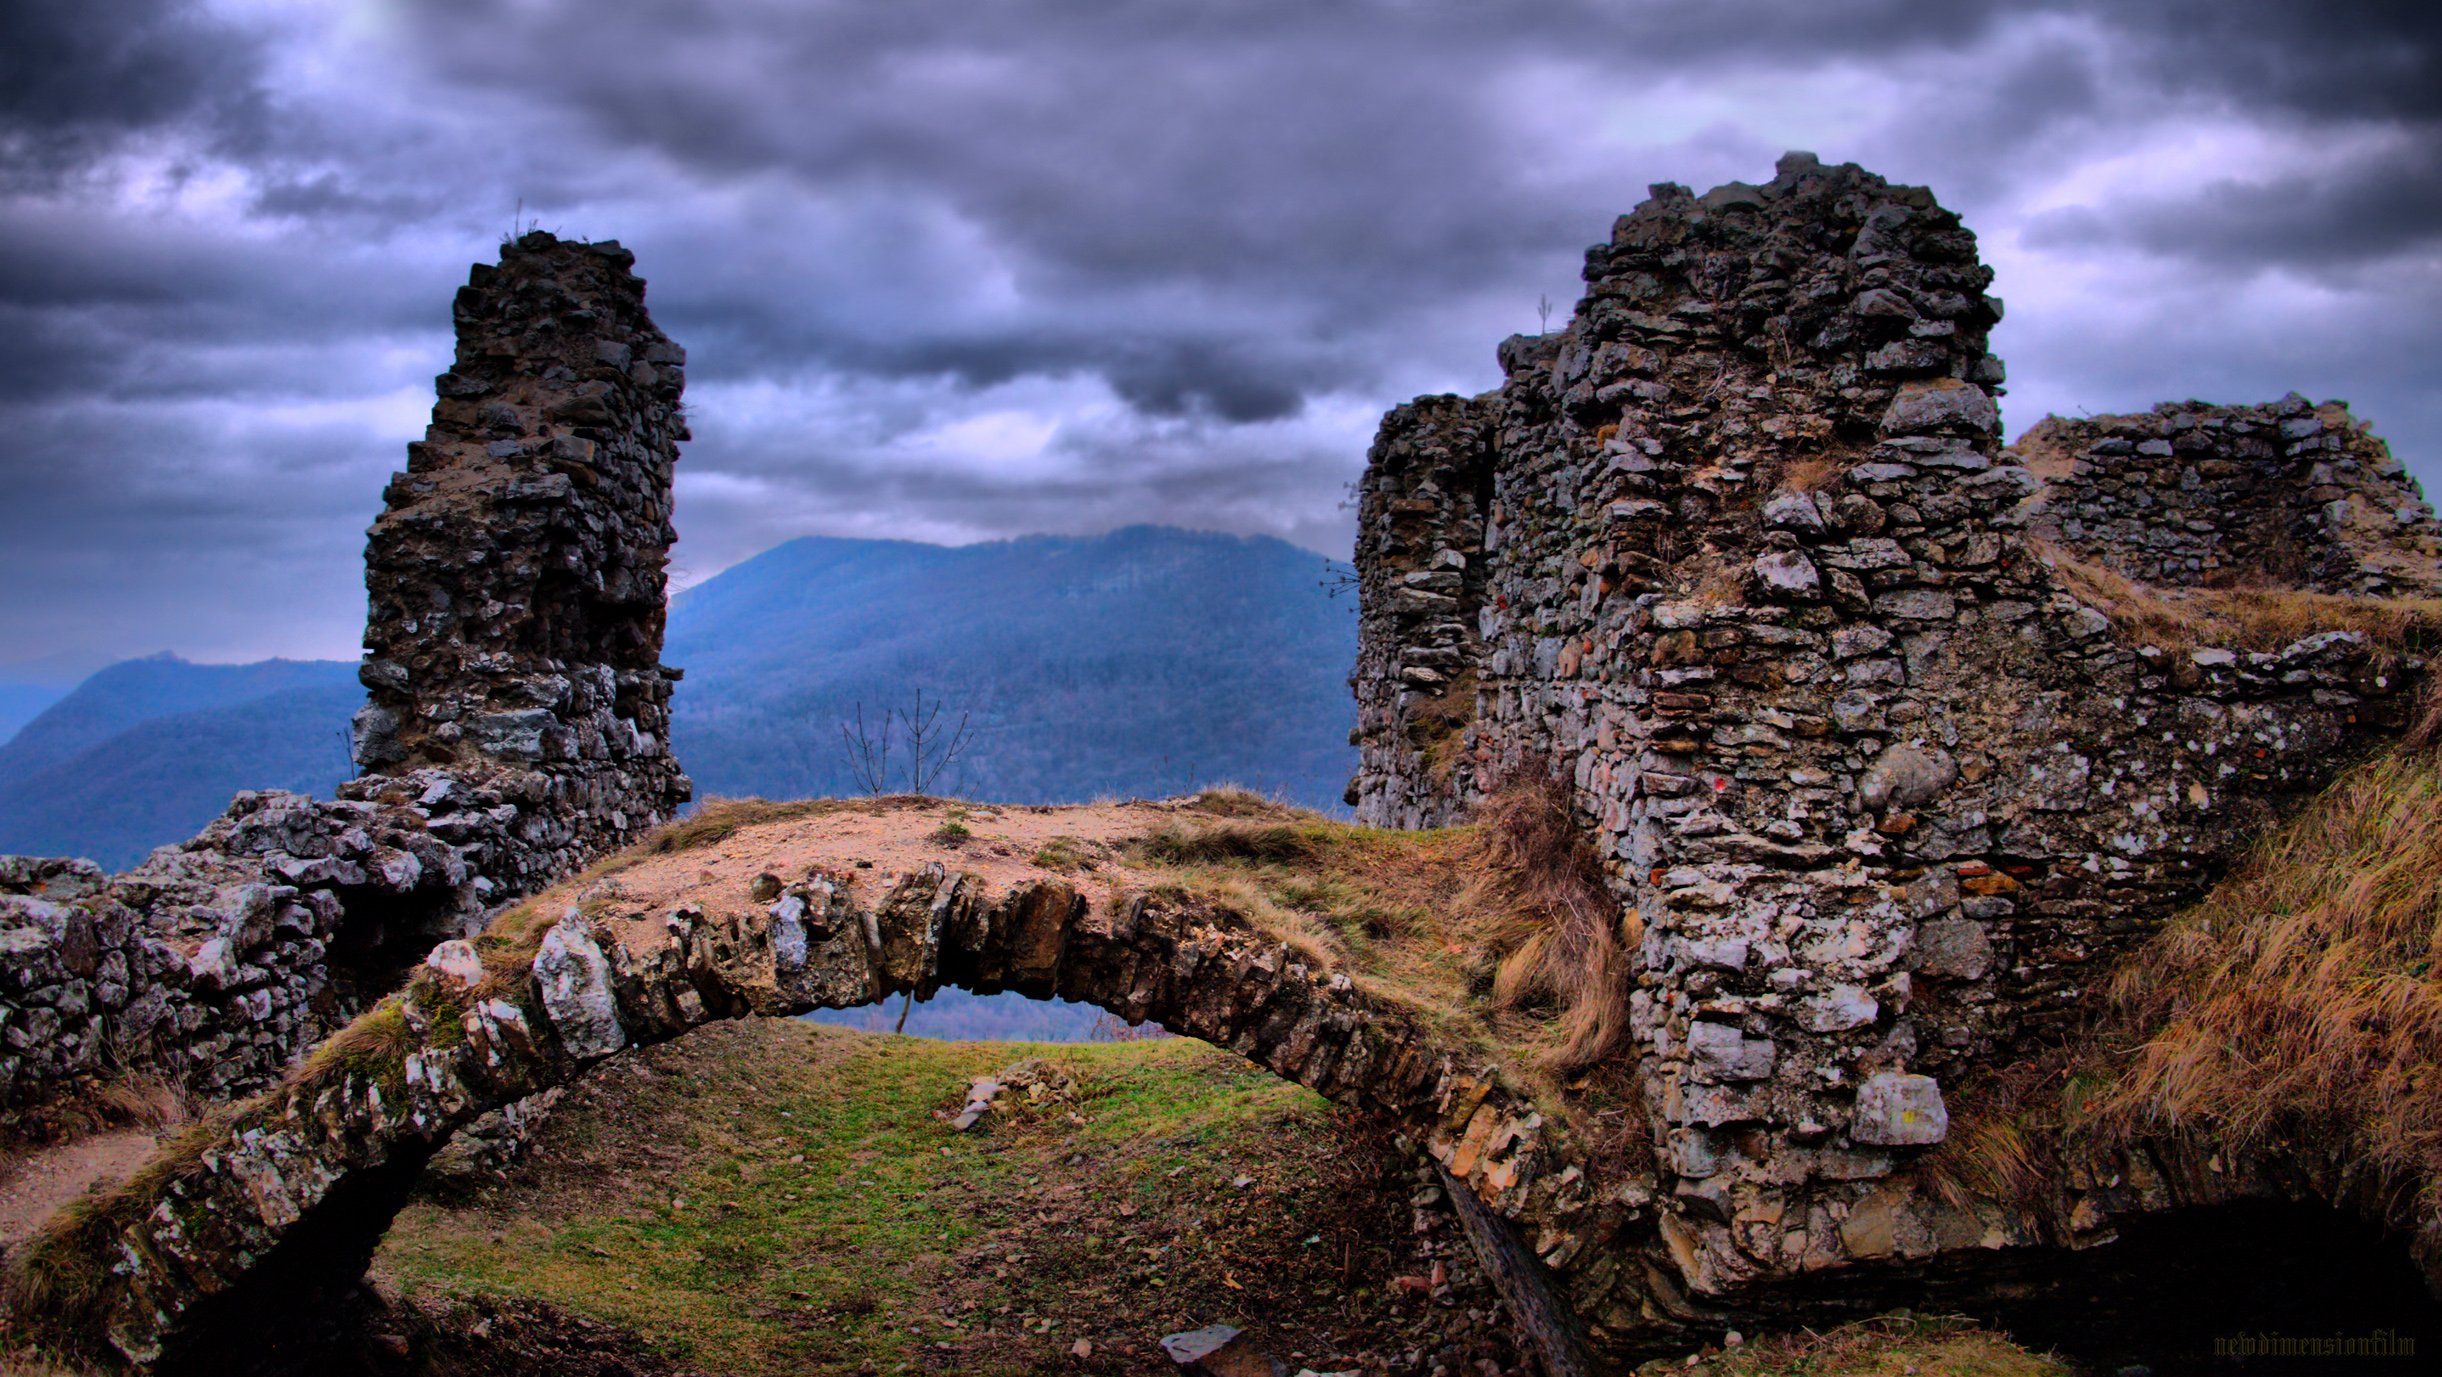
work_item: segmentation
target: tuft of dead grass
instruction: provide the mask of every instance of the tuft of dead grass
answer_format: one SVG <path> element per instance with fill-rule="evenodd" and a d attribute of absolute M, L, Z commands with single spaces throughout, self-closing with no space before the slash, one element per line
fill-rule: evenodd
<path fill-rule="evenodd" d="M 2179 654 L 2201 646 L 2270 651 L 2326 631 L 2351 631 L 2365 635 L 2380 651 L 2412 654 L 2433 649 L 2442 632 L 2442 599 L 2371 598 L 2326 594 L 2291 588 L 2162 588 L 2136 582 L 2104 566 L 2075 557 L 2057 547 L 2037 544 L 2037 552 L 2053 569 L 2067 591 L 2108 618 L 2128 638 Z"/>
<path fill-rule="evenodd" d="M 1193 805 L 1197 812 L 1216 817 L 1286 819 L 1305 815 L 1302 810 L 1243 786 L 1225 782 L 1202 789 L 1194 796 Z"/>
<path fill-rule="evenodd" d="M 2162 932 L 2115 979 L 2107 1034 L 2128 1050 L 2093 1106 L 2099 1126 L 2124 1133 L 2199 1126 L 2240 1151 L 2280 1136 L 2345 1151 L 2395 1185 L 2413 1185 L 2429 1204 L 2442 1187 L 2442 1075 L 2436 1074 L 2435 1049 L 2442 1046 L 2442 755 L 2429 743 L 2399 747 L 2351 769 L 2301 815 L 2264 839 L 2245 866 Z"/>
<path fill-rule="evenodd" d="M 2056 1048 L 1968 1079 L 1951 1091 L 1949 1136 L 1917 1163 L 1918 1176 L 1926 1188 L 1955 1208 L 1968 1209 L 1977 1201 L 2007 1202 L 2032 1211 L 2059 1179 L 2058 1149 L 2064 1120 L 2077 1112 L 2092 1072 L 2075 1064 L 2076 1054 L 2066 1048 Z"/>
<path fill-rule="evenodd" d="M 1827 487 L 1844 474 L 1846 467 L 1841 456 L 1817 452 L 1789 460 L 1777 475 L 1780 490 L 1803 493 L 1812 493 Z"/>
<path fill-rule="evenodd" d="M 1558 1012 L 1559 1040 L 1547 1057 L 1555 1070 L 1581 1071 L 1618 1053 L 1629 1037 L 1628 997 L 1634 981 L 1629 954 L 1642 938 L 1641 920 L 1609 892 L 1599 865 L 1578 826 L 1566 786 L 1545 774 L 1512 777 L 1474 810 L 1485 860 L 1461 905 L 1474 918 L 1472 939 L 1496 961 L 1492 987 L 1495 1003 L 1508 1010 L 1544 1001 Z"/>

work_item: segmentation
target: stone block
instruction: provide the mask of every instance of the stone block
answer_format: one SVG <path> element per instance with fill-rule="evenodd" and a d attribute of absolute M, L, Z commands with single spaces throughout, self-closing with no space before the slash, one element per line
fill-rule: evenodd
<path fill-rule="evenodd" d="M 1944 1141 L 1950 1123 L 1937 1082 L 1930 1076 L 1883 1071 L 1867 1078 L 1858 1089 L 1849 1132 L 1853 1142 L 1882 1146 L 1924 1146 Z"/>

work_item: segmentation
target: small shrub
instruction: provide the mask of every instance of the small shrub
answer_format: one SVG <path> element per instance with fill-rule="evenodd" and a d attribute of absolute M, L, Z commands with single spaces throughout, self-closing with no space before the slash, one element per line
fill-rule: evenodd
<path fill-rule="evenodd" d="M 1087 855 L 1083 842 L 1074 836 L 1062 835 L 1053 838 L 1037 850 L 1031 859 L 1036 866 L 1062 873 L 1093 869 L 1095 862 Z"/>

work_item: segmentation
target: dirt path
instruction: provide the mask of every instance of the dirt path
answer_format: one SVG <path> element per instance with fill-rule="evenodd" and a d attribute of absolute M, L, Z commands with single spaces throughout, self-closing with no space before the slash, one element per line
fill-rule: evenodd
<path fill-rule="evenodd" d="M 14 1163 L 0 1182 L 0 1253 L 34 1233 L 57 1209 L 96 1186 L 126 1179 L 151 1153 L 159 1139 L 151 1129 L 127 1129 L 83 1137 L 65 1145 L 34 1153 Z"/>

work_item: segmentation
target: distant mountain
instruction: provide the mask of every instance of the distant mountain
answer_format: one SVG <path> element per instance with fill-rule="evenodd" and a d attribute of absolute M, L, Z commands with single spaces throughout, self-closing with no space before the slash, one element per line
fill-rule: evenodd
<path fill-rule="evenodd" d="M 351 772 L 342 733 L 363 696 L 352 663 L 276 661 L 234 666 L 197 665 L 162 655 L 115 665 L 98 672 L 23 726 L 0 750 L 0 853 L 81 854 L 114 871 L 134 864 L 154 847 L 191 835 L 219 813 L 239 789 L 276 787 L 326 795 Z"/>
<path fill-rule="evenodd" d="M 1334 595 L 1348 568 L 1279 541 L 1138 526 L 1091 538 L 1033 537 L 961 547 L 817 538 L 794 540 L 728 570 L 673 601 L 665 659 L 688 670 L 675 699 L 675 747 L 703 794 L 785 797 L 859 792 L 839 726 L 863 703 L 871 735 L 892 751 L 890 788 L 904 785 L 904 742 L 880 734 L 885 712 L 908 707 L 917 688 L 945 705 L 943 726 L 967 714 L 974 739 L 938 791 L 1006 801 L 1075 801 L 1103 795 L 1165 796 L 1223 780 L 1332 809 L 1355 762 L 1346 674 L 1355 654 L 1354 597 Z M 326 795 L 348 772 L 342 734 L 362 695 L 351 663 L 303 661 L 205 666 L 162 655 L 106 667 L 48 706 L 0 747 L 0 851 L 83 855 L 115 870 L 200 829 L 241 788 L 283 787 Z"/>
<path fill-rule="evenodd" d="M 1092 538 L 1032 537 L 958 547 L 820 538 L 794 540 L 724 572 L 674 601 L 664 659 L 687 670 L 675 700 L 674 746 L 702 794 L 788 796 L 859 793 L 841 728 L 862 704 L 871 735 L 885 710 L 909 708 L 918 689 L 947 705 L 942 727 L 968 713 L 975 739 L 939 792 L 1000 801 L 1061 802 L 1111 795 L 1163 796 L 1224 780 L 1334 810 L 1356 757 L 1346 738 L 1355 717 L 1345 678 L 1355 657 L 1355 598 L 1342 594 L 1348 566 L 1271 539 L 1135 526 Z M 904 786 L 904 742 L 896 741 L 890 788 Z"/>
<path fill-rule="evenodd" d="M 914 1003 L 902 1028 L 899 1024 L 904 997 L 894 997 L 879 1004 L 853 1009 L 817 1011 L 805 1016 L 809 1021 L 872 1032 L 904 1031 L 907 1035 L 953 1040 L 1053 1042 L 1080 1042 L 1092 1039 L 1101 1012 L 1092 1005 L 1056 999 L 1034 1000 L 1009 991 L 982 997 L 954 987 L 944 987 L 930 999 Z"/>
<path fill-rule="evenodd" d="M 341 662 L 272 660 L 238 665 L 193 664 L 166 653 L 112 665 L 91 675 L 0 746 L 0 784 L 26 772 L 62 762 L 140 724 L 172 715 L 233 706 L 287 691 L 356 685 L 355 665 Z"/>
<path fill-rule="evenodd" d="M 67 690 L 45 684 L 32 683 L 0 682 L 0 744 L 5 744 L 25 725 L 65 695 Z"/>

